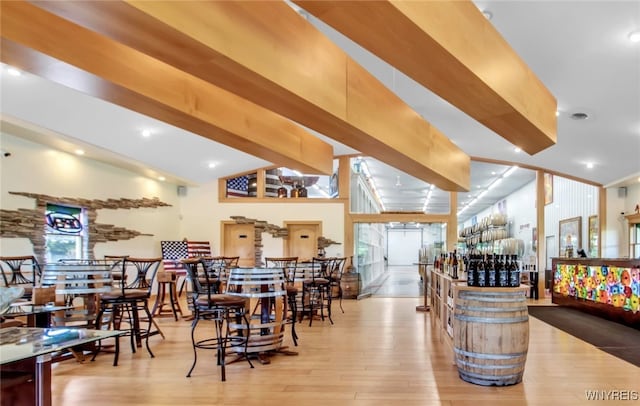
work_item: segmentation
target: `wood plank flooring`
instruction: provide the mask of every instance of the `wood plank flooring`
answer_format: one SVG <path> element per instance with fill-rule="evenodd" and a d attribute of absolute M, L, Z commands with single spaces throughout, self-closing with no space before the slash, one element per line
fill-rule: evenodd
<path fill-rule="evenodd" d="M 335 305 L 334 323 L 315 321 L 310 328 L 306 322 L 296 325 L 299 336 L 298 356 L 275 355 L 269 365 L 256 364 L 252 370 L 245 361 L 227 365 L 227 382 L 221 382 L 213 351 L 200 352 L 199 362 L 191 378 L 185 377 L 193 358 L 190 340 L 190 322 L 182 320 L 176 322 L 171 318 L 158 319 L 167 339 L 155 336 L 150 339 L 156 358 L 150 358 L 144 347 L 133 355 L 127 342 L 123 341 L 119 367 L 112 367 L 112 354 L 101 353 L 94 362 L 66 361 L 53 366 L 53 405 L 270 405 L 355 405 L 359 406 L 396 405 L 410 406 L 417 405 L 493 405 L 587 405 L 585 390 L 640 390 L 640 368 L 633 366 L 534 318 L 530 318 L 530 343 L 523 383 L 507 387 L 484 387 L 466 383 L 458 377 L 450 345 L 428 313 L 415 312 L 422 298 L 370 298 L 359 301 L 351 300 L 344 301 L 345 314 Z M 286 345 L 293 345 L 287 332 Z"/>

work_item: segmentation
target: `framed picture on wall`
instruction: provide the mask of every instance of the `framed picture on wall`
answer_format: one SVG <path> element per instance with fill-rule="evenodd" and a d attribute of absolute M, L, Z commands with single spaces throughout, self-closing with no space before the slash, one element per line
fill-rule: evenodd
<path fill-rule="evenodd" d="M 548 173 L 544 173 L 544 203 L 545 205 L 549 204 L 553 202 L 553 175 Z"/>
<path fill-rule="evenodd" d="M 599 224 L 597 215 L 593 215 L 588 217 L 588 247 L 589 257 L 595 258 L 599 256 L 598 251 L 598 244 Z"/>
<path fill-rule="evenodd" d="M 581 216 L 559 221 L 559 257 L 573 257 L 576 255 L 576 251 L 581 248 L 582 244 L 581 239 Z"/>

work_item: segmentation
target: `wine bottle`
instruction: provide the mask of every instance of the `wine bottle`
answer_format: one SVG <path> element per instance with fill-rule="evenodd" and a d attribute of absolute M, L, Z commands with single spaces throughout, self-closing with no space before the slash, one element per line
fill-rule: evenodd
<path fill-rule="evenodd" d="M 457 280 L 458 278 L 458 262 L 457 253 L 455 249 L 452 254 L 452 262 L 451 266 L 452 274 L 452 279 Z"/>
<path fill-rule="evenodd" d="M 476 286 L 481 287 L 486 287 L 487 285 L 486 266 L 486 253 L 485 256 L 480 256 L 480 258 L 477 265 L 477 271 Z"/>
<path fill-rule="evenodd" d="M 477 261 L 475 257 L 475 255 L 470 255 L 469 257 L 467 269 L 467 285 L 470 286 L 478 286 L 476 285 L 477 275 Z"/>
<path fill-rule="evenodd" d="M 506 256 L 500 255 L 498 257 L 498 261 L 496 266 L 498 277 L 498 286 L 501 287 L 508 287 L 509 285 L 508 272 L 504 258 Z"/>
<path fill-rule="evenodd" d="M 488 261 L 486 266 L 487 268 L 488 278 L 488 282 L 487 286 L 492 287 L 496 287 L 497 283 L 497 278 L 496 271 L 495 267 L 494 254 L 490 254 L 492 255 L 488 256 Z"/>

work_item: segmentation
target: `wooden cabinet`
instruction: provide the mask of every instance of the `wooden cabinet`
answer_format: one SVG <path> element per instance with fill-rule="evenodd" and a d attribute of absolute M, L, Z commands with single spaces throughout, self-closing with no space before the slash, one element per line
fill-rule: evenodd
<path fill-rule="evenodd" d="M 640 213 L 625 216 L 629 226 L 628 233 L 629 231 L 629 257 L 632 258 L 640 259 Z"/>

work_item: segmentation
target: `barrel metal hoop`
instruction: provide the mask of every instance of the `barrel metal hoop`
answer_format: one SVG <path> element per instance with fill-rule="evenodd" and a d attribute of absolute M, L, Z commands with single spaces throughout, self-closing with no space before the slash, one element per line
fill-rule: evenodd
<path fill-rule="evenodd" d="M 524 367 L 525 361 L 513 364 L 490 365 L 482 364 L 478 364 L 462 360 L 461 358 L 456 360 L 459 366 L 462 366 L 487 370 L 498 370 L 507 369 L 520 368 L 520 369 Z"/>
<path fill-rule="evenodd" d="M 512 307 L 506 308 L 484 307 L 477 307 L 467 306 L 456 304 L 455 308 L 461 310 L 466 310 L 484 312 L 505 312 L 524 311 L 528 311 L 528 307 Z"/>
<path fill-rule="evenodd" d="M 485 302 L 508 303 L 526 303 L 526 298 L 517 296 L 511 297 L 492 297 L 482 296 L 462 295 L 462 294 L 458 296 L 460 299 L 469 300 L 473 300 L 481 302 Z"/>
<path fill-rule="evenodd" d="M 512 379 L 517 379 L 521 377 L 522 373 L 515 374 L 509 375 L 502 375 L 493 377 L 476 373 L 465 371 L 459 371 L 459 373 L 467 376 L 473 378 L 484 380 L 488 382 L 490 381 L 493 382 L 493 381 L 497 382 L 506 381 Z M 494 377 L 496 379 L 490 379 Z"/>
<path fill-rule="evenodd" d="M 494 354 L 478 353 L 466 351 L 458 348 L 454 348 L 454 352 L 461 355 L 481 359 L 504 360 L 509 360 L 518 357 L 526 356 L 527 352 L 514 353 L 502 354 Z"/>
<path fill-rule="evenodd" d="M 504 318 L 493 318 L 481 317 L 469 316 L 458 314 L 454 314 L 455 319 L 462 321 L 475 322 L 491 324 L 500 324 L 519 323 L 528 321 L 528 315 L 520 317 Z"/>

